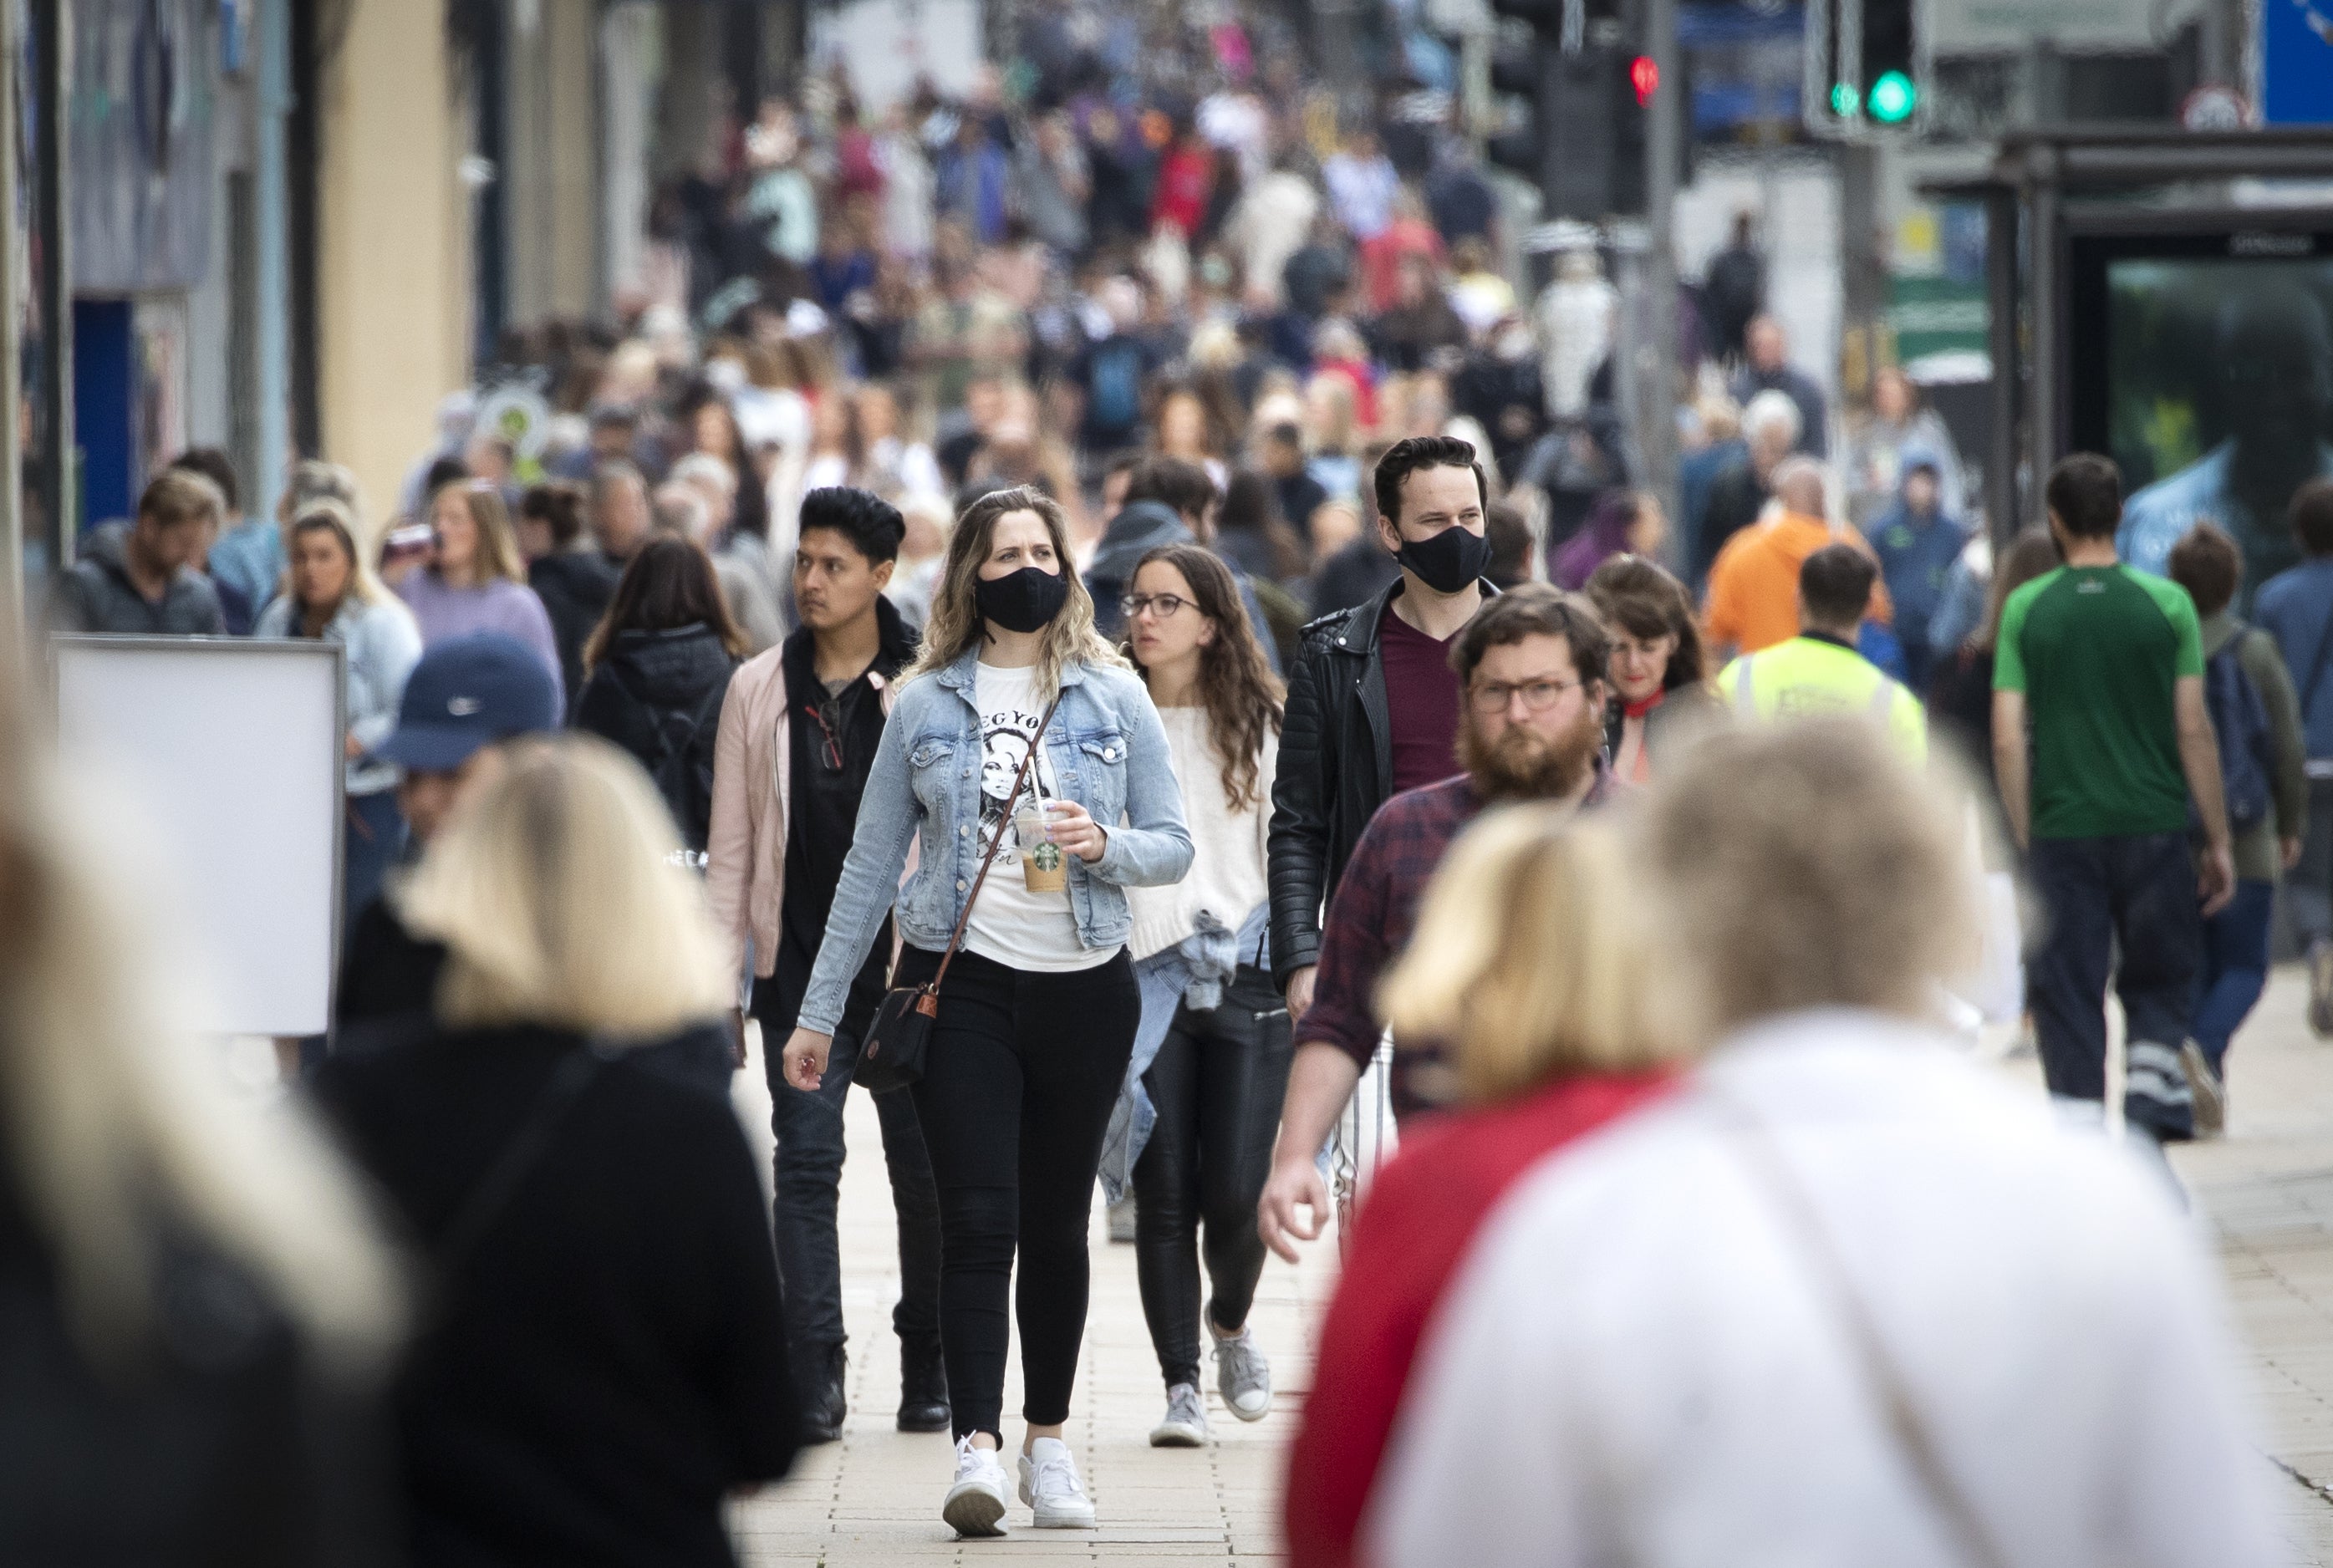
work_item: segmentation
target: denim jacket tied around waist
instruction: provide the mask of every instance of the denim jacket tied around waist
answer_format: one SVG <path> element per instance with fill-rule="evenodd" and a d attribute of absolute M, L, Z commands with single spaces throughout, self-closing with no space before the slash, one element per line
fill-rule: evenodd
<path fill-rule="evenodd" d="M 822 944 L 799 1015 L 800 1026 L 830 1035 L 842 1016 L 850 985 L 894 899 L 905 943 L 936 953 L 946 948 L 979 869 L 982 737 L 974 696 L 976 647 L 943 669 L 900 687 L 871 767 Z M 1140 678 L 1127 669 L 1079 663 L 1063 670 L 1061 700 L 1043 737 L 1061 794 L 1079 803 L 1107 832 L 1105 852 L 1094 864 L 1069 856 L 1068 892 L 1081 943 L 1090 950 L 1125 943 L 1132 925 L 1125 887 L 1172 885 L 1187 873 L 1194 853 L 1164 729 Z M 920 832 L 917 870 L 903 889 L 898 885 L 910 845 Z"/>

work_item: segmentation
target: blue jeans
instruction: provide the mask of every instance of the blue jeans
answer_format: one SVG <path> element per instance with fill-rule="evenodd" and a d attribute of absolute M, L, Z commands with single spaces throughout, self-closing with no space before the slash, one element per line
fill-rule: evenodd
<path fill-rule="evenodd" d="M 408 833 L 398 807 L 395 789 L 348 796 L 344 827 L 342 876 L 344 933 L 379 892 L 388 869 L 399 861 Z"/>
<path fill-rule="evenodd" d="M 2261 996 L 2266 982 L 2275 883 L 2270 880 L 2239 880 L 2229 905 L 2204 921 L 2202 971 L 2191 1033 L 2215 1073 L 2220 1072 L 2232 1036 Z"/>
<path fill-rule="evenodd" d="M 2046 907 L 2046 930 L 2028 966 L 2029 1000 L 2049 1091 L 2060 1098 L 2103 1101 L 2107 1041 L 2104 1005 L 2110 972 L 2127 1019 L 2125 1116 L 2164 1140 L 2192 1135 L 2193 1101 L 2177 1053 L 2190 1033 L 2203 930 L 2193 861 L 2184 832 L 2033 841 L 2027 859 L 2031 882 Z"/>

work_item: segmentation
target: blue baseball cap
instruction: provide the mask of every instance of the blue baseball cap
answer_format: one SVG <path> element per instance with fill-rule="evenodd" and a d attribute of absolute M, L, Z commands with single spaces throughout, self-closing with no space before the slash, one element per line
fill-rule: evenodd
<path fill-rule="evenodd" d="M 380 759 L 419 772 L 451 772 L 485 746 L 523 734 L 556 728 L 559 721 L 557 691 L 551 674 L 535 654 L 514 640 L 498 634 L 483 633 L 442 642 L 429 649 L 415 666 L 401 699 L 396 730 L 373 752 Z"/>

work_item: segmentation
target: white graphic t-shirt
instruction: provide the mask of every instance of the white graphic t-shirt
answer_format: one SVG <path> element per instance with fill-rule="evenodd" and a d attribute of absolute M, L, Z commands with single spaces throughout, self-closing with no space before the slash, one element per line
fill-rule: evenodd
<path fill-rule="evenodd" d="M 1001 831 L 1004 837 L 967 921 L 964 944 L 970 951 L 1019 970 L 1064 973 L 1098 966 L 1112 957 L 1116 949 L 1089 950 L 1080 940 L 1068 890 L 1032 893 L 1024 885 L 1018 836 L 1005 812 L 1006 801 L 1043 717 L 1045 704 L 1036 695 L 1034 669 L 997 669 L 983 663 L 976 667 L 974 696 L 981 727 L 981 812 L 974 867 Z M 1033 793 L 1053 799 L 1058 793 L 1051 756 L 1042 747 L 1019 797 L 1024 805 Z"/>

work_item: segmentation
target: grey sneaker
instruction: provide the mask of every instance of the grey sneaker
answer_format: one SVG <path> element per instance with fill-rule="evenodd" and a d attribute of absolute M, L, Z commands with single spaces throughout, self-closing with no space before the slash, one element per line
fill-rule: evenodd
<path fill-rule="evenodd" d="M 1108 1235 L 1110 1243 L 1133 1244 L 1138 1237 L 1136 1200 L 1130 1192 L 1124 1198 L 1107 1207 Z"/>
<path fill-rule="evenodd" d="M 1216 1333 L 1209 1324 L 1215 1342 L 1213 1355 L 1217 1364 L 1219 1394 L 1232 1413 L 1244 1422 L 1259 1421 L 1271 1412 L 1272 1399 L 1269 1362 L 1246 1328 L 1234 1336 Z"/>
<path fill-rule="evenodd" d="M 2333 940 L 2320 938 L 2311 944 L 2308 956 L 2309 980 L 2309 1024 L 2313 1032 L 2320 1037 L 2333 1036 Z"/>
<path fill-rule="evenodd" d="M 2197 1043 L 2191 1038 L 2183 1044 L 2180 1058 L 2191 1089 L 2194 1102 L 2193 1123 L 2194 1136 L 2200 1140 L 2218 1138 L 2224 1133 L 2226 1097 L 2224 1084 L 2220 1075 L 2213 1072 Z"/>
<path fill-rule="evenodd" d="M 1168 1389 L 1166 1418 L 1149 1435 L 1149 1444 L 1156 1448 L 1204 1448 L 1210 1435 L 1200 1392 L 1195 1384 L 1178 1383 Z"/>
<path fill-rule="evenodd" d="M 1020 1500 L 1032 1507 L 1034 1526 L 1040 1528 L 1093 1528 L 1097 1521 L 1093 1505 L 1085 1493 L 1071 1453 L 1061 1439 L 1040 1438 L 1019 1460 Z"/>

